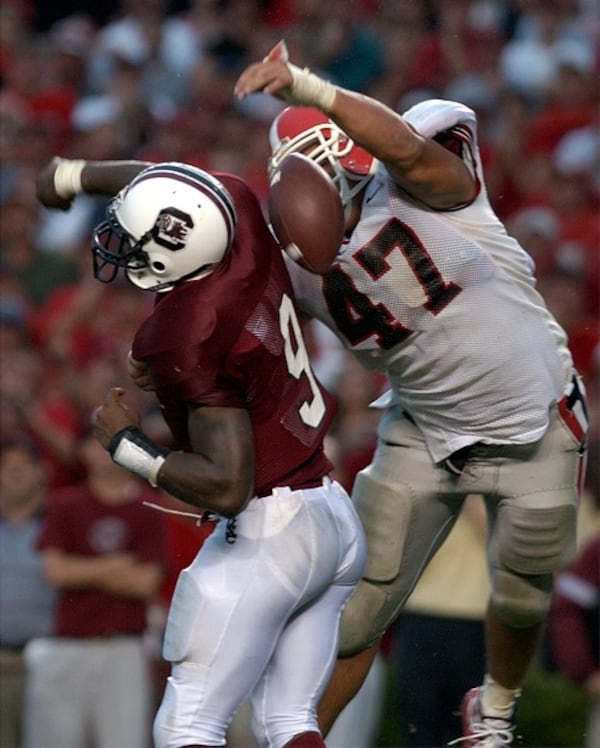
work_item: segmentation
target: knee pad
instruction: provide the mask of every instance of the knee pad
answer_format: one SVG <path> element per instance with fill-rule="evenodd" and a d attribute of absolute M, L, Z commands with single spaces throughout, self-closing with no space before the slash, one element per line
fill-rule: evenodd
<path fill-rule="evenodd" d="M 340 628 L 339 655 L 343 657 L 352 656 L 376 643 L 385 631 L 389 617 L 387 606 L 391 597 L 390 592 L 363 578 L 357 587 L 345 608 L 342 616 Z"/>
<path fill-rule="evenodd" d="M 492 603 L 497 614 L 505 623 L 516 628 L 524 628 L 543 621 L 549 611 L 553 572 L 565 566 L 574 555 L 576 548 L 576 513 L 574 507 L 567 504 L 539 507 L 523 507 L 510 502 L 505 502 L 499 506 L 492 544 Z"/>
<path fill-rule="evenodd" d="M 527 628 L 543 621 L 546 617 L 549 611 L 553 578 L 551 574 L 543 575 L 534 577 L 520 576 L 505 570 L 497 570 L 494 575 L 493 583 L 492 602 L 495 611 L 500 619 L 513 628 Z"/>
<path fill-rule="evenodd" d="M 566 504 L 536 508 L 523 507 L 507 502 L 502 504 L 498 512 L 494 543 L 496 547 L 499 566 L 519 575 L 543 575 L 550 574 L 566 566 L 574 557 L 576 550 L 576 510 L 574 506 Z"/>

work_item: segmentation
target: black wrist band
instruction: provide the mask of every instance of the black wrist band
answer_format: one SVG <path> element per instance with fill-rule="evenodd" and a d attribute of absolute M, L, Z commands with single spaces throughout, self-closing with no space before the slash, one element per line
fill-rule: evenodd
<path fill-rule="evenodd" d="M 164 463 L 168 451 L 160 448 L 139 429 L 134 426 L 128 426 L 115 434 L 111 439 L 109 449 L 113 461 L 138 475 L 148 481 L 153 487 L 157 486 L 158 472 Z"/>

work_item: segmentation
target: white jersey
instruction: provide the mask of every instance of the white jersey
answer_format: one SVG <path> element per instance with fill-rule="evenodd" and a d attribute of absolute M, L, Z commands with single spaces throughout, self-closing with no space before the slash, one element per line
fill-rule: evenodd
<path fill-rule="evenodd" d="M 288 264 L 299 307 L 331 328 L 366 367 L 387 374 L 392 389 L 378 404 L 400 403 L 422 430 L 434 460 L 439 462 L 456 450 L 474 442 L 523 444 L 540 439 L 548 425 L 548 407 L 562 395 L 573 369 L 564 331 L 555 321 L 535 287 L 533 260 L 506 231 L 490 206 L 484 186 L 476 137 L 474 113 L 459 103 L 435 100 L 415 106 L 404 116 L 428 137 L 451 126 L 462 144 L 462 156 L 481 186 L 473 203 L 452 211 L 435 211 L 416 202 L 400 191 L 381 164 L 365 191 L 361 218 L 349 241 L 342 246 L 330 271 L 323 277 L 308 273 L 289 260 Z"/>

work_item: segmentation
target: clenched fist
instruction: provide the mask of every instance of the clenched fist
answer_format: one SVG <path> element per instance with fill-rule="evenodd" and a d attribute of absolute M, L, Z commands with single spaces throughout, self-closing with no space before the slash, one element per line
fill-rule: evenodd
<path fill-rule="evenodd" d="M 58 165 L 63 160 L 58 157 L 54 157 L 46 166 L 41 169 L 36 179 L 36 195 L 41 204 L 49 208 L 53 208 L 67 211 L 71 206 L 73 198 L 67 199 L 58 195 L 55 185 L 55 173 Z"/>
<path fill-rule="evenodd" d="M 132 410 L 122 401 L 126 391 L 118 387 L 113 387 L 108 392 L 103 403 L 95 412 L 94 435 L 103 447 L 108 450 L 111 443 L 112 437 L 120 431 L 131 426 L 139 428 L 140 422 L 139 415 Z"/>

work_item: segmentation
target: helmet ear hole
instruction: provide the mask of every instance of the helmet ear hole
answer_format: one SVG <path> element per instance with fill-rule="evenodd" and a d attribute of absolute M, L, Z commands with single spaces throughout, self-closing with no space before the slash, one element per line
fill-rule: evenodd
<path fill-rule="evenodd" d="M 176 263 L 176 255 L 170 256 L 169 253 L 161 249 L 150 252 L 156 256 L 150 258 L 150 268 L 153 274 L 158 278 L 164 279 L 174 274 L 177 266 Z"/>

